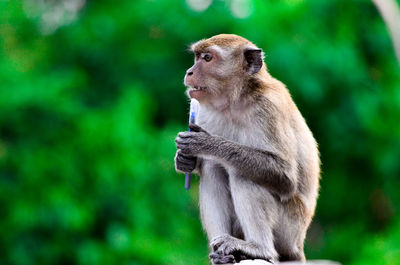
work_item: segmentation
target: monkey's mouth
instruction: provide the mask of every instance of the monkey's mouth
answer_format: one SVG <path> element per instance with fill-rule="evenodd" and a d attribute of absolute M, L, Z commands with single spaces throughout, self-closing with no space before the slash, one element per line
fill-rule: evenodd
<path fill-rule="evenodd" d="M 190 98 L 201 99 L 206 92 L 207 88 L 208 87 L 202 86 L 192 86 L 194 87 L 189 87 L 188 92 Z"/>

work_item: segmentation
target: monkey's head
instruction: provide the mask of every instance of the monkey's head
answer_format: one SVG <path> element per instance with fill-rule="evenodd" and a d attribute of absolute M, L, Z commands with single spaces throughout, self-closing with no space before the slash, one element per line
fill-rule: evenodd
<path fill-rule="evenodd" d="M 234 96 L 239 97 L 243 87 L 246 87 L 247 83 L 261 74 L 265 74 L 266 70 L 263 59 L 263 52 L 252 43 L 246 39 L 236 35 L 230 34 L 220 34 L 207 39 L 201 40 L 193 44 L 190 49 L 195 55 L 194 65 L 186 72 L 184 83 L 188 88 L 187 93 L 190 98 L 194 98 L 200 101 L 200 103 L 214 100 L 223 96 L 231 97 Z"/>

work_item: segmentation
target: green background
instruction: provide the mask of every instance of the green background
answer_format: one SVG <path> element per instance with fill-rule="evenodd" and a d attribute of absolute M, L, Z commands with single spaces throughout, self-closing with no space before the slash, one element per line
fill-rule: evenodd
<path fill-rule="evenodd" d="M 207 264 L 207 242 L 201 228 L 197 203 L 198 178 L 193 178 L 191 191 L 184 190 L 184 177 L 174 171 L 175 135 L 187 128 L 188 101 L 184 94 L 183 76 L 194 60 L 186 50 L 190 43 L 220 33 L 236 33 L 251 40 L 264 50 L 269 71 L 286 84 L 319 143 L 322 162 L 322 179 L 317 211 L 306 241 L 306 254 L 309 259 L 331 259 L 347 264 L 400 264 L 400 220 L 398 215 L 400 198 L 400 71 L 386 27 L 373 4 L 368 1 L 333 0 L 329 1 L 273 0 L 198 0 L 176 1 L 156 0 L 82 1 L 0 0 L 0 264 L 174 264 Z"/>

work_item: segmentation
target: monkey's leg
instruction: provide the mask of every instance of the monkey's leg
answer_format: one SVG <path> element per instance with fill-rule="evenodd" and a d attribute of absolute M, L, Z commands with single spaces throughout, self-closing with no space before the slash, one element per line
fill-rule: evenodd
<path fill-rule="evenodd" d="M 208 236 L 209 240 L 217 236 L 225 234 L 231 234 L 232 230 L 232 219 L 234 215 L 234 212 L 232 200 L 230 193 L 228 176 L 226 170 L 220 165 L 209 160 L 204 160 L 202 166 L 200 181 L 199 196 L 201 218 L 203 226 Z M 211 253 L 210 258 L 213 264 L 217 264 L 234 263 L 234 259 L 232 255 L 225 255 L 222 253 Z"/>
<path fill-rule="evenodd" d="M 306 233 L 307 228 L 312 218 L 304 216 L 304 208 L 298 206 L 302 203 L 293 201 L 295 200 L 290 200 L 290 201 L 283 203 L 280 209 L 280 214 L 279 221 L 276 226 L 274 230 L 275 246 L 279 254 L 279 261 L 305 261 L 304 248 L 304 241 Z M 291 204 L 296 204 L 295 206 Z"/>
<path fill-rule="evenodd" d="M 232 169 L 229 173 L 230 177 L 230 184 L 232 197 L 235 211 L 241 225 L 244 234 L 245 240 L 238 239 L 228 235 L 225 235 L 214 238 L 211 243 L 216 252 L 221 251 L 226 255 L 234 255 L 237 262 L 243 259 L 264 259 L 272 262 L 277 261 L 278 255 L 275 249 L 274 245 L 273 228 L 278 219 L 278 206 L 276 200 L 267 189 L 255 184 L 244 177 L 236 175 Z"/>

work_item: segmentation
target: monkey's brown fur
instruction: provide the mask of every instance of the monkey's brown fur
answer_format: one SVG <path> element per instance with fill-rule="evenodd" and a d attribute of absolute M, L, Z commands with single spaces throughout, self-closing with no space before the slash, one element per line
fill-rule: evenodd
<path fill-rule="evenodd" d="M 193 171 L 200 175 L 200 207 L 203 226 L 206 231 L 210 241 L 211 252 L 210 257 L 213 264 L 218 264 L 238 261 L 245 259 L 263 258 L 272 262 L 279 260 L 305 260 L 303 248 L 306 231 L 314 214 L 318 193 L 320 166 L 317 144 L 284 84 L 272 77 L 267 71 L 261 50 L 249 41 L 237 35 L 222 34 L 196 43 L 190 47 L 196 56 L 195 65 L 186 73 L 185 84 L 189 87 L 188 94 L 200 101 L 201 108 L 196 126 L 192 125 L 193 132 L 181 132 L 176 139 L 178 150 L 175 160 L 177 170 L 181 172 Z"/>
<path fill-rule="evenodd" d="M 203 51 L 207 48 L 214 45 L 222 47 L 238 47 L 247 44 L 252 44 L 251 42 L 244 38 L 236 35 L 230 34 L 221 34 L 216 36 L 215 36 L 208 39 L 204 39 L 199 41 L 193 45 L 192 46 L 191 48 L 193 52 L 199 52 Z"/>

